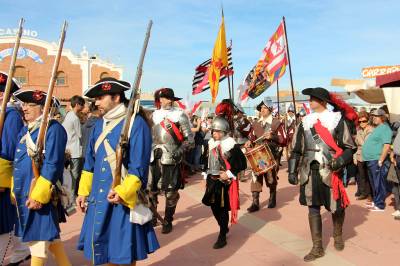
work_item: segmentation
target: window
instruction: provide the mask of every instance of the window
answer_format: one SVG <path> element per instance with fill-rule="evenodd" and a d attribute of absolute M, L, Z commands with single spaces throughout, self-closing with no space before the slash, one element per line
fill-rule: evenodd
<path fill-rule="evenodd" d="M 27 71 L 25 67 L 21 66 L 17 66 L 15 67 L 14 78 L 21 84 L 26 84 L 27 82 Z"/>
<path fill-rule="evenodd" d="M 110 77 L 109 73 L 107 72 L 102 72 L 100 75 L 100 79 L 107 78 L 105 77 Z"/>
<path fill-rule="evenodd" d="M 59 85 L 63 86 L 61 85 L 66 85 L 66 76 L 64 72 L 63 71 L 59 71 L 57 74 L 56 79 L 56 85 L 61 86 Z"/>

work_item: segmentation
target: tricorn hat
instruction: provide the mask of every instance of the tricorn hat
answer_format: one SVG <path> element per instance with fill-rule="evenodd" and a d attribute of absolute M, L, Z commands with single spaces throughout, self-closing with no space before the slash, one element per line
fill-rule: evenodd
<path fill-rule="evenodd" d="M 304 95 L 307 95 L 311 97 L 314 97 L 321 100 L 326 102 L 329 103 L 331 102 L 330 94 L 328 90 L 325 89 L 320 87 L 315 87 L 317 88 L 307 88 L 302 91 L 303 96 Z"/>
<path fill-rule="evenodd" d="M 87 91 L 86 90 L 85 96 L 90 98 L 94 98 L 99 97 L 105 95 L 109 95 L 118 94 L 130 89 L 131 87 L 129 82 L 124 81 L 115 79 L 115 78 L 110 77 L 106 77 L 106 78 L 101 79 L 92 87 Z"/>
<path fill-rule="evenodd" d="M 32 103 L 40 105 L 45 105 L 46 100 L 47 96 L 47 93 L 39 90 L 27 90 L 25 91 L 21 91 L 14 93 L 14 97 L 22 102 L 27 103 Z M 59 100 L 55 97 L 53 97 L 52 100 L 52 105 L 55 107 L 59 108 L 61 105 Z"/>
<path fill-rule="evenodd" d="M 6 85 L 8 77 L 9 76 L 5 73 L 0 71 L 0 92 L 4 92 L 5 90 Z M 13 93 L 19 90 L 20 88 L 20 86 L 17 81 L 13 78 L 12 80 L 11 89 L 11 93 Z"/>

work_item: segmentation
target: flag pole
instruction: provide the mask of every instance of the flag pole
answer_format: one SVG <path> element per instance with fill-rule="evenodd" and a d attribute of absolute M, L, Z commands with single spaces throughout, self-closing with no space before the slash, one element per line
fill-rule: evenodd
<path fill-rule="evenodd" d="M 232 38 L 230 41 L 231 53 L 231 55 L 232 69 L 229 68 L 229 61 L 228 64 L 228 82 L 231 82 L 231 92 L 232 98 L 231 98 L 234 103 L 234 97 L 235 99 L 234 95 L 235 91 L 234 93 L 233 79 L 233 64 L 232 47 Z M 229 71 L 232 70 L 232 77 L 230 74 L 229 76 Z"/>
<path fill-rule="evenodd" d="M 279 89 L 279 82 L 280 81 L 276 80 L 276 83 L 277 87 L 276 85 L 277 89 L 277 97 L 278 111 L 278 115 L 280 115 L 280 104 Z"/>
<path fill-rule="evenodd" d="M 229 65 L 227 68 L 228 72 L 227 75 L 228 73 L 227 77 L 228 75 L 227 79 L 228 83 L 229 97 L 232 101 L 233 100 L 232 96 L 231 87 L 230 80 L 229 69 Z"/>
<path fill-rule="evenodd" d="M 288 59 L 289 71 L 290 82 L 292 95 L 292 99 L 294 107 L 294 111 L 296 117 L 297 114 L 296 107 L 295 95 L 294 90 L 293 80 L 292 75 L 290 58 L 288 41 L 287 37 L 286 26 L 285 18 L 283 15 L 283 20 L 284 32 L 286 47 L 286 51 Z"/>

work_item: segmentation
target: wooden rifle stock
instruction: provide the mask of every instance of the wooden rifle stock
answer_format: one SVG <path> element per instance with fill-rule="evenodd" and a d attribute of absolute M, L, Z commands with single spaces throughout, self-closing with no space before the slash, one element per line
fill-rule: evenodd
<path fill-rule="evenodd" d="M 8 76 L 3 96 L 0 113 L 0 138 L 1 138 L 4 125 L 6 112 L 7 104 L 9 100 L 11 92 L 12 85 L 12 81 L 14 74 L 15 70 L 15 66 L 18 52 L 21 38 L 23 30 L 23 25 L 25 21 L 22 17 L 19 23 L 19 28 L 17 33 L 15 42 L 12 55 L 9 69 L 8 74 Z"/>
<path fill-rule="evenodd" d="M 146 52 L 150 36 L 152 25 L 153 23 L 151 19 L 148 25 L 146 34 L 141 53 L 140 59 L 138 65 L 134 83 L 132 88 L 132 92 L 123 126 L 120 137 L 119 142 L 116 149 L 116 167 L 114 171 L 114 178 L 112 184 L 112 189 L 121 183 L 122 160 L 125 155 L 128 146 L 129 138 L 129 130 L 131 123 L 132 119 L 134 122 L 135 117 L 139 110 L 140 104 L 140 84 L 144 59 Z"/>
<path fill-rule="evenodd" d="M 38 135 L 36 142 L 36 148 L 34 156 L 32 158 L 32 167 L 34 176 L 31 182 L 30 190 L 29 195 L 30 196 L 35 185 L 37 181 L 40 176 L 40 169 L 42 162 L 42 155 L 44 147 L 44 141 L 48 126 L 50 110 L 52 106 L 52 101 L 54 88 L 58 70 L 59 65 L 61 57 L 67 29 L 67 23 L 68 22 L 64 21 L 61 32 L 60 37 L 57 55 L 56 55 L 52 71 L 47 93 L 46 99 L 41 122 Z"/>

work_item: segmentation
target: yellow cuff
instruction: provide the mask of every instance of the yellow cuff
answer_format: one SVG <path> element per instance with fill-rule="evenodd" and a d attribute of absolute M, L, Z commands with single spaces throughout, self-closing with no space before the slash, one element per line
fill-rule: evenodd
<path fill-rule="evenodd" d="M 122 183 L 114 188 L 115 192 L 121 197 L 124 202 L 126 206 L 132 209 L 135 207 L 137 198 L 137 192 L 140 188 L 141 186 L 141 182 L 139 178 L 137 176 L 133 175 L 127 175 L 124 179 Z"/>
<path fill-rule="evenodd" d="M 90 194 L 92 186 L 93 178 L 93 173 L 86 171 L 82 171 L 81 177 L 80 179 L 78 191 L 78 195 L 83 196 L 87 196 Z"/>
<path fill-rule="evenodd" d="M 40 176 L 36 182 L 31 194 L 31 198 L 36 201 L 41 203 L 42 204 L 46 204 L 50 202 L 51 194 L 51 189 L 52 183 L 48 180 L 42 176 Z"/>
<path fill-rule="evenodd" d="M 10 192 L 10 196 L 15 199 L 15 195 L 13 191 L 14 187 L 14 183 L 13 176 L 11 178 Z"/>
<path fill-rule="evenodd" d="M 0 187 L 3 188 L 10 188 L 11 186 L 11 181 L 13 169 L 12 161 L 9 161 L 2 158 L 0 158 Z"/>

